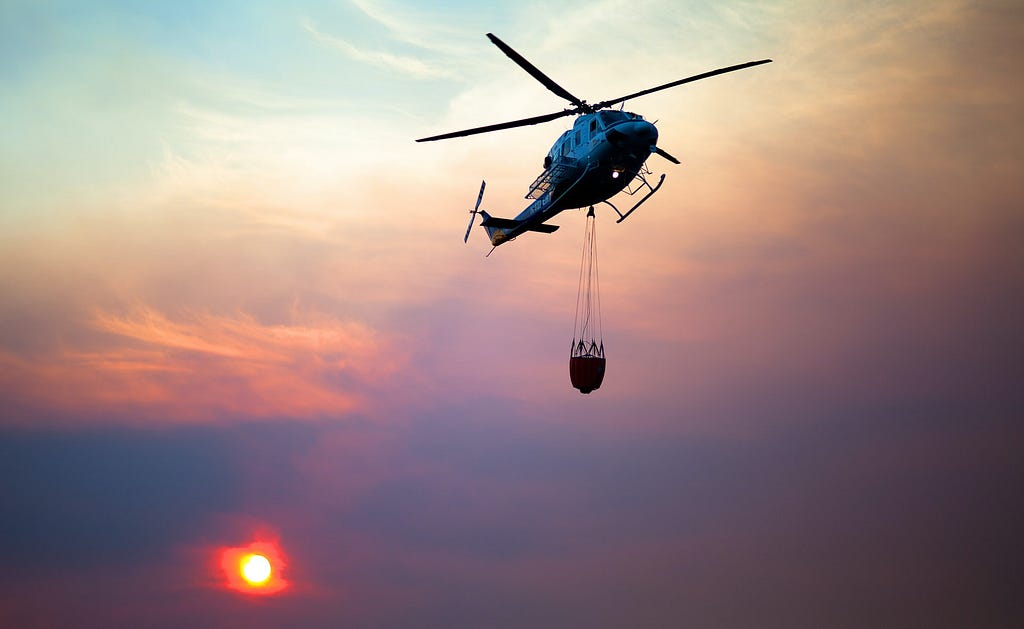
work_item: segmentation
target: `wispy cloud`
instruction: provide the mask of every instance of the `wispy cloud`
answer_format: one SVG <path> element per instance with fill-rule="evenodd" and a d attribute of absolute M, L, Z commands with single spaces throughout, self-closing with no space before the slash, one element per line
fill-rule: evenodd
<path fill-rule="evenodd" d="M 53 356 L 25 358 L 9 353 L 0 354 L 0 364 L 7 373 L 22 375 L 9 380 L 4 396 L 25 402 L 29 407 L 89 411 L 99 409 L 115 414 L 125 410 L 148 416 L 199 421 L 236 416 L 308 418 L 343 415 L 364 407 L 369 390 L 392 374 L 402 362 L 375 331 L 360 323 L 342 321 L 327 315 L 294 313 L 292 323 L 267 325 L 244 313 L 233 317 L 193 311 L 175 320 L 149 306 L 138 306 L 126 313 L 97 312 L 91 323 L 95 329 L 120 339 L 100 349 L 71 348 Z"/>
<path fill-rule="evenodd" d="M 383 51 L 361 49 L 344 39 L 321 32 L 311 20 L 304 18 L 301 22 L 302 27 L 319 42 L 334 49 L 338 50 L 353 60 L 419 78 L 436 78 L 450 75 L 446 71 L 413 57 L 398 55 Z"/>
<path fill-rule="evenodd" d="M 446 44 L 451 36 L 458 32 L 458 28 L 454 28 L 448 23 L 441 24 L 434 20 L 426 19 L 426 15 L 422 12 L 414 14 L 411 10 L 401 11 L 395 9 L 387 10 L 378 3 L 367 0 L 350 0 L 350 3 L 367 17 L 386 29 L 391 37 L 398 41 L 416 46 L 425 50 L 449 54 L 457 53 L 463 48 Z M 433 10 L 430 15 L 436 15 L 438 10 Z"/>

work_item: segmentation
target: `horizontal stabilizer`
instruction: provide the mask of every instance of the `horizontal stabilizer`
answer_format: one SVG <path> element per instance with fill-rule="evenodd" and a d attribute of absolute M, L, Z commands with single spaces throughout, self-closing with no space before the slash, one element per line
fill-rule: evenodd
<path fill-rule="evenodd" d="M 499 218 L 487 215 L 482 223 L 483 227 L 487 227 L 503 229 L 512 229 L 520 225 L 520 221 L 512 219 Z"/>
<path fill-rule="evenodd" d="M 544 223 L 533 226 L 527 228 L 528 231 L 532 231 L 546 233 L 552 233 L 561 227 L 557 225 L 543 224 Z"/>

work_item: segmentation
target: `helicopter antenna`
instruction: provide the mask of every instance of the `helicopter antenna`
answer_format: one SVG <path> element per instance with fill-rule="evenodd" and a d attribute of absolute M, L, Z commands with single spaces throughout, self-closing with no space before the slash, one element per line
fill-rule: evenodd
<path fill-rule="evenodd" d="M 679 165 L 681 162 L 676 158 L 659 147 L 654 147 L 654 152 L 662 157 L 667 160 L 677 165 Z"/>

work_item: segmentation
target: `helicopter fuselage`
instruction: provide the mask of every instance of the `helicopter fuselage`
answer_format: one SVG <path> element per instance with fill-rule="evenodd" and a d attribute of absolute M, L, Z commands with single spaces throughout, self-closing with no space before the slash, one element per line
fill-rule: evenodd
<path fill-rule="evenodd" d="M 493 245 L 497 246 L 527 231 L 551 232 L 557 227 L 544 224 L 563 210 L 580 208 L 606 201 L 626 188 L 642 169 L 647 158 L 655 151 L 658 135 L 657 128 L 637 114 L 623 111 L 604 110 L 579 116 L 570 130 L 563 133 L 553 145 L 544 160 L 544 170 L 531 186 L 526 198 L 535 200 L 512 220 L 498 219 L 486 215 L 483 224 Z"/>
<path fill-rule="evenodd" d="M 545 222 L 563 210 L 586 207 L 603 202 L 611 205 L 622 222 L 659 189 L 665 178 L 663 173 L 655 186 L 644 176 L 651 173 L 643 166 L 652 152 L 677 165 L 680 161 L 657 146 L 658 132 L 654 125 L 635 113 L 606 109 L 635 98 L 711 77 L 771 62 L 771 58 L 752 61 L 697 74 L 619 97 L 590 104 L 570 93 L 492 33 L 488 33 L 487 38 L 509 58 L 554 94 L 568 101 L 573 107 L 546 114 L 421 138 L 416 142 L 428 142 L 545 123 L 566 116 L 577 116 L 572 129 L 562 134 L 545 157 L 544 170 L 531 186 L 526 198 L 534 201 L 514 219 L 493 217 L 480 208 L 486 184 L 482 182 L 463 241 L 467 241 L 477 215 L 484 217 L 482 224 L 495 247 L 527 231 L 550 233 L 559 228 Z M 625 189 L 630 194 L 634 194 L 645 186 L 649 191 L 627 211 L 621 213 L 608 199 Z M 626 188 L 635 178 L 641 183 L 633 189 Z"/>

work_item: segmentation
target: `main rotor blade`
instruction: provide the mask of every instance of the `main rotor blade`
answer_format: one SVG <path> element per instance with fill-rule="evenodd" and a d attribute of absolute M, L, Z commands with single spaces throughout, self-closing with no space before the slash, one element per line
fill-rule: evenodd
<path fill-rule="evenodd" d="M 560 117 L 577 114 L 578 110 L 567 109 L 562 111 L 524 119 L 490 125 L 453 132 L 440 135 L 417 139 L 416 142 L 423 142 L 460 137 L 506 129 L 537 124 L 556 119 Z"/>
<path fill-rule="evenodd" d="M 644 90 L 618 98 L 611 100 L 603 101 L 592 106 L 595 110 L 600 109 L 641 96 L 666 89 L 702 79 L 771 62 L 771 59 L 764 59 L 718 69 L 692 76 L 662 85 Z"/>
<path fill-rule="evenodd" d="M 551 91 L 557 95 L 569 101 L 578 107 L 586 109 L 587 105 L 555 82 L 497 37 L 491 33 L 487 33 L 487 37 L 512 60 Z"/>

